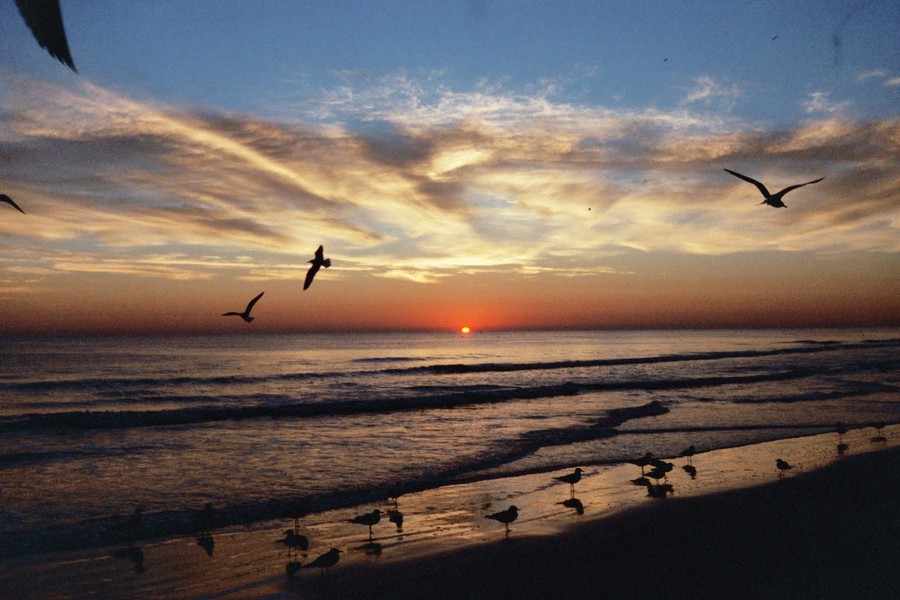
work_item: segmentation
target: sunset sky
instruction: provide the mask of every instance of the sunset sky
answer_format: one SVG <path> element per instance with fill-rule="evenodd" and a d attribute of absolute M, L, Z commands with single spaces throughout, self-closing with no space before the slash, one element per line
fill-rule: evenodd
<path fill-rule="evenodd" d="M 101 332 L 112 333 L 438 329 L 679 327 L 900 325 L 900 2 L 884 1 L 603 2 L 497 1 L 61 1 L 76 75 L 36 44 L 12 0 L 0 0 L 0 186 L 27 214 L 0 203 L 0 334 Z M 825 176 L 825 180 L 785 195 L 786 210 L 763 206 L 760 192 L 722 169 L 749 174 L 773 190 Z M 309 260 L 320 243 L 333 262 L 306 292 L 301 289 Z M 220 313 L 240 310 L 262 290 L 252 325 Z"/>

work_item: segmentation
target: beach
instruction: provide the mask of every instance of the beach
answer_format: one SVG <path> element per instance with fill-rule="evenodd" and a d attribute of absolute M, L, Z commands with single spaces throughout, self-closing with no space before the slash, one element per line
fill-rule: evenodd
<path fill-rule="evenodd" d="M 662 498 L 648 498 L 647 488 L 631 483 L 641 473 L 635 464 L 588 466 L 574 490 L 584 512 L 572 509 L 569 486 L 552 478 L 564 473 L 538 473 L 440 487 L 383 501 L 299 518 L 299 531 L 310 539 L 310 549 L 291 555 L 279 539 L 293 524 L 290 519 L 212 530 L 213 552 L 203 552 L 196 537 L 180 537 L 6 560 L 0 583 L 4 598 L 114 597 L 119 598 L 642 598 L 649 597 L 890 598 L 898 583 L 896 541 L 900 528 L 896 511 L 900 426 L 883 427 L 884 443 L 872 442 L 876 428 L 854 428 L 842 436 L 829 433 L 697 453 L 690 461 L 698 472 L 695 479 L 682 469 L 688 459 L 667 457 L 675 466 L 667 479 L 674 491 Z M 373 528 L 374 541 L 368 544 L 366 527 L 348 522 L 353 515 L 396 507 L 406 515 L 401 531 L 385 518 Z M 342 550 L 340 562 L 328 570 L 300 569 L 286 575 L 289 562 L 308 564 L 331 547 Z M 483 517 L 514 503 L 522 510 L 507 537 L 501 525 Z M 795 466 L 782 477 L 774 466 L 780 456 Z M 842 456 L 837 453 L 837 443 L 848 445 Z"/>
<path fill-rule="evenodd" d="M 900 484 L 897 470 L 900 448 L 849 458 L 818 470 L 755 487 L 689 498 L 672 498 L 584 524 L 555 535 L 515 538 L 431 557 L 385 565 L 366 565 L 331 574 L 327 580 L 313 582 L 319 595 L 308 595 L 303 581 L 290 588 L 298 598 L 648 598 L 892 598 L 900 584 L 897 547 L 900 522 L 896 508 Z"/>

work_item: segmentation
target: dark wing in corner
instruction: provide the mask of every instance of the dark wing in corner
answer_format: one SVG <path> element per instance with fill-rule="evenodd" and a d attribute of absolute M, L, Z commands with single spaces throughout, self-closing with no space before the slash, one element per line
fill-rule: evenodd
<path fill-rule="evenodd" d="M 22 17 L 40 46 L 46 49 L 50 55 L 69 67 L 77 73 L 69 48 L 63 22 L 59 0 L 16 0 L 16 4 Z"/>

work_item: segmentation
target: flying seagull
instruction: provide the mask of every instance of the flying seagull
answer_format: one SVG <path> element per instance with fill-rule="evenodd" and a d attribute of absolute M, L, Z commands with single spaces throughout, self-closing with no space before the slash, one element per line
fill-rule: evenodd
<path fill-rule="evenodd" d="M 509 528 L 509 524 L 517 519 L 519 509 L 515 506 L 511 506 L 506 510 L 488 515 L 484 518 L 492 519 L 504 524 L 506 533 L 508 535 L 510 530 Z"/>
<path fill-rule="evenodd" d="M 264 292 L 262 292 L 251 300 L 243 313 L 235 312 L 227 312 L 222 314 L 222 316 L 237 316 L 241 317 L 244 321 L 248 323 L 255 319 L 249 315 L 256 302 L 263 296 Z"/>
<path fill-rule="evenodd" d="M 16 4 L 23 19 L 40 46 L 46 49 L 51 56 L 67 66 L 77 73 L 69 48 L 63 22 L 59 0 L 16 0 Z"/>
<path fill-rule="evenodd" d="M 9 204 L 22 213 L 25 214 L 23 210 L 6 194 L 0 194 L 0 201 L 4 202 Z"/>
<path fill-rule="evenodd" d="M 314 260 L 307 261 L 311 264 L 306 276 L 303 289 L 305 290 L 310 287 L 316 274 L 322 266 L 328 269 L 331 265 L 331 260 L 327 258 L 324 258 L 324 252 L 323 247 L 321 244 L 315 252 Z"/>
<path fill-rule="evenodd" d="M 782 200 L 783 196 L 790 191 L 803 186 L 816 183 L 821 181 L 825 178 L 823 177 L 816 180 L 800 184 L 789 186 L 774 194 L 770 194 L 766 187 L 761 183 L 749 177 L 728 169 L 723 169 L 727 172 L 737 177 L 755 185 L 763 195 L 765 199 L 761 204 L 767 204 L 773 207 L 786 207 Z"/>

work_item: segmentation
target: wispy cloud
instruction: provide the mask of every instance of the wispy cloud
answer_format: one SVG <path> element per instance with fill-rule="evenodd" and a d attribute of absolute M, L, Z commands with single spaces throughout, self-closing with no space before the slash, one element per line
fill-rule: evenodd
<path fill-rule="evenodd" d="M 838 102 L 831 99 L 829 92 L 823 92 L 819 91 L 808 94 L 807 98 L 803 103 L 804 110 L 808 113 L 823 113 L 831 115 L 843 113 L 851 106 L 849 101 Z"/>
<path fill-rule="evenodd" d="M 732 107 L 734 102 L 740 97 L 740 90 L 738 86 L 734 84 L 724 84 L 717 82 L 710 76 L 706 75 L 695 77 L 695 85 L 687 94 L 680 103 L 684 106 L 697 103 L 701 103 L 707 106 L 714 102 L 718 103 L 724 108 L 728 108 Z"/>
<path fill-rule="evenodd" d="M 832 101 L 826 92 L 811 93 L 806 110 L 828 116 L 791 129 L 765 130 L 708 107 L 708 101 L 736 99 L 739 90 L 701 77 L 678 110 L 623 110 L 573 104 L 556 97 L 556 84 L 546 83 L 518 93 L 491 81 L 465 92 L 449 90 L 438 76 L 421 80 L 403 74 L 376 80 L 346 73 L 340 87 L 307 99 L 292 118 L 278 121 L 243 115 L 190 111 L 130 99 L 88 83 L 69 89 L 22 80 L 6 81 L 13 93 L 2 100 L 0 130 L 2 185 L 26 207 L 27 219 L 0 221 L 0 245 L 26 244 L 32 256 L 0 267 L 51 269 L 54 273 L 102 272 L 174 279 L 205 279 L 224 271 L 249 279 L 296 277 L 319 242 L 341 261 L 343 277 L 357 273 L 429 283 L 457 273 L 523 272 L 554 273 L 564 263 L 569 273 L 608 273 L 610 266 L 595 258 L 623 248 L 717 255 L 765 248 L 785 250 L 897 250 L 900 186 L 897 119 L 862 124 L 841 117 L 847 104 Z M 776 187 L 827 175 L 826 181 L 789 195 L 789 212 L 756 207 L 759 197 L 754 187 L 722 174 L 722 166 L 741 170 Z"/>

